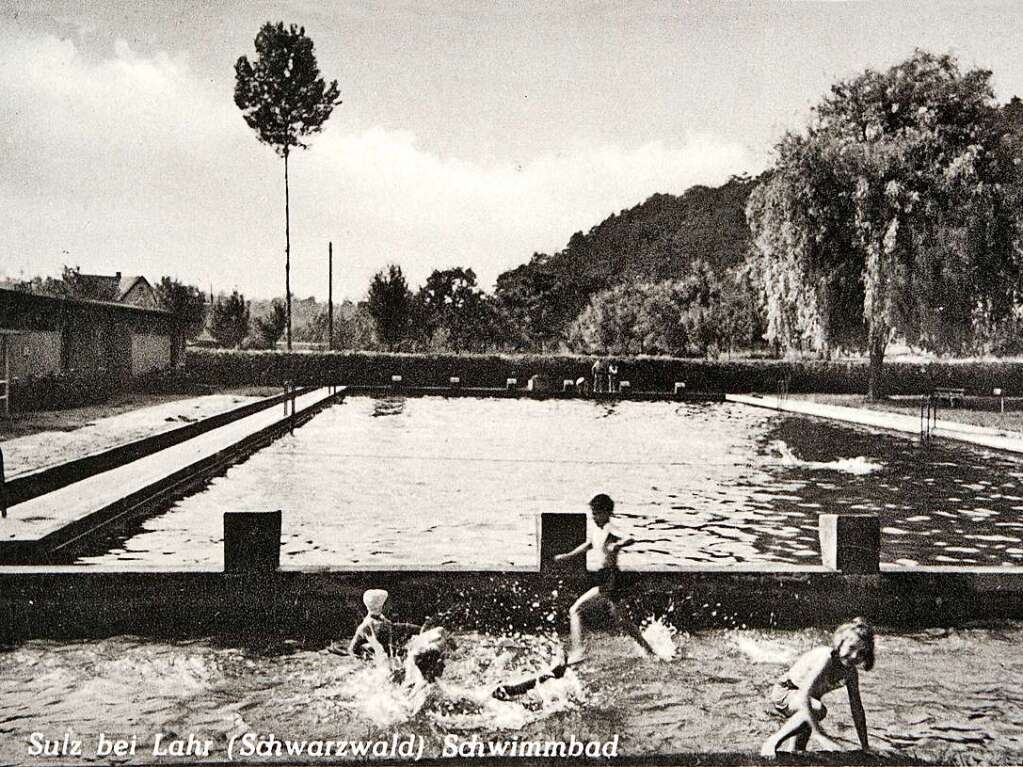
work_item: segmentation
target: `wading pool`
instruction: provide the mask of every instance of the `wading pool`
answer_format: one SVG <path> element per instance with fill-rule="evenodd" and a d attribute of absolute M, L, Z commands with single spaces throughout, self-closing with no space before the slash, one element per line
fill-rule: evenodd
<path fill-rule="evenodd" d="M 32 640 L 0 654 L 4 694 L 0 699 L 0 764 L 83 763 L 80 759 L 30 755 L 32 739 L 59 742 L 70 732 L 94 758 L 98 737 L 137 739 L 137 753 L 124 759 L 129 764 L 169 761 L 153 757 L 154 736 L 162 733 L 164 750 L 174 739 L 210 740 L 209 756 L 193 753 L 186 762 L 224 761 L 230 740 L 274 738 L 297 743 L 345 739 L 375 742 L 422 737 L 425 756 L 442 756 L 445 740 L 497 742 L 543 740 L 619 741 L 619 756 L 723 752 L 754 754 L 779 723 L 769 712 L 766 692 L 799 653 L 829 639 L 824 631 L 795 631 L 718 630 L 672 638 L 678 653 L 669 663 L 635 656 L 630 640 L 616 636 L 593 642 L 587 663 L 516 701 L 500 702 L 489 697 L 494 685 L 542 667 L 551 657 L 553 640 L 547 637 L 462 634 L 443 678 L 444 695 L 416 710 L 382 668 L 295 643 L 260 649 L 224 645 L 205 640 L 170 645 L 123 637 L 91 642 L 56 643 Z M 1010 624 L 997 628 L 965 628 L 879 636 L 875 670 L 860 675 L 872 748 L 945 763 L 1019 764 L 1023 758 L 1023 657 L 1016 651 L 1023 639 L 1023 626 Z M 851 746 L 855 741 L 847 697 L 841 689 L 824 698 L 830 712 L 824 726 Z M 276 763 L 304 761 L 286 753 L 265 758 Z"/>

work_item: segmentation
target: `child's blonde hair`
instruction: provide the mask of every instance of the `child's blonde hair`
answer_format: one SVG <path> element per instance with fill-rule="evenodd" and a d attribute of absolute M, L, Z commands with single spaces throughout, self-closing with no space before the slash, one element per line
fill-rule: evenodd
<path fill-rule="evenodd" d="M 848 638 L 863 645 L 864 670 L 868 671 L 872 669 L 875 661 L 875 632 L 863 617 L 856 617 L 851 621 L 838 627 L 832 637 L 832 649 L 837 650 Z"/>

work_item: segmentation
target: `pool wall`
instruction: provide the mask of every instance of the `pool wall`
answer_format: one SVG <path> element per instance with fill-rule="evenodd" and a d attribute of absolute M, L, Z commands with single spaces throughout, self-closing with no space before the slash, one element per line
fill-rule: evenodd
<path fill-rule="evenodd" d="M 128 566 L 0 567 L 0 639 L 7 641 L 37 637 L 58 638 L 97 637 L 121 634 L 186 637 L 232 634 L 328 639 L 348 636 L 363 615 L 362 592 L 369 587 L 390 590 L 389 613 L 397 619 L 415 622 L 427 620 L 453 628 L 501 631 L 565 629 L 569 604 L 590 585 L 589 575 L 579 567 L 554 567 L 546 555 L 586 533 L 579 514 L 542 515 L 538 566 L 518 569 L 328 568 L 275 567 L 273 547 L 260 546 L 261 525 L 274 523 L 273 514 L 251 515 L 253 530 L 235 524 L 236 532 L 225 536 L 225 547 L 240 546 L 241 553 L 224 552 L 230 571 L 195 568 L 132 568 Z M 846 567 L 765 565 L 680 567 L 627 574 L 632 583 L 623 601 L 637 621 L 654 614 L 682 629 L 714 627 L 778 627 L 831 626 L 860 614 L 883 626 L 943 626 L 975 621 L 1023 618 L 1023 567 L 872 567 L 871 558 L 862 556 L 864 524 L 848 526 L 823 521 L 824 560 Z"/>

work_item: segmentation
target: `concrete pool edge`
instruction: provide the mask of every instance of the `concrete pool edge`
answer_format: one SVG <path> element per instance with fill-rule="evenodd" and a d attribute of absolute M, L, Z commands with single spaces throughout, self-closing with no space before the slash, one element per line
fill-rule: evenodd
<path fill-rule="evenodd" d="M 429 618 L 448 627 L 466 630 L 563 630 L 570 604 L 592 583 L 586 576 L 549 574 L 533 571 L 449 571 L 402 569 L 376 570 L 338 569 L 311 571 L 293 567 L 265 573 L 227 573 L 201 569 L 149 570 L 71 568 L 0 567 L 0 635 L 3 639 L 96 637 L 122 634 L 194 637 L 236 633 L 328 639 L 348 636 L 363 615 L 362 592 L 369 588 L 386 588 L 391 592 L 390 613 L 400 619 L 419 623 Z M 834 571 L 741 569 L 713 572 L 693 568 L 684 572 L 631 572 L 624 602 L 637 618 L 655 615 L 681 629 L 832 626 L 859 614 L 882 626 L 943 626 L 1023 618 L 1023 567 L 1009 572 L 887 569 L 876 575 L 849 575 Z"/>
<path fill-rule="evenodd" d="M 919 436 L 921 432 L 920 419 L 915 416 L 791 399 L 769 395 L 724 394 L 725 401 L 755 407 L 833 420 Z M 929 436 L 972 444 L 981 447 L 1023 455 L 1023 433 L 1010 432 L 944 420 L 934 421 Z"/>

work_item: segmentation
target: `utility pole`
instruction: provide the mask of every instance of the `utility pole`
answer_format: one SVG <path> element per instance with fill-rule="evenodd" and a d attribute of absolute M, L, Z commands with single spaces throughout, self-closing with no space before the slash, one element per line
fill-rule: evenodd
<path fill-rule="evenodd" d="M 332 290 L 333 286 L 332 275 L 332 242 L 328 242 L 328 351 L 333 350 L 333 309 Z"/>

